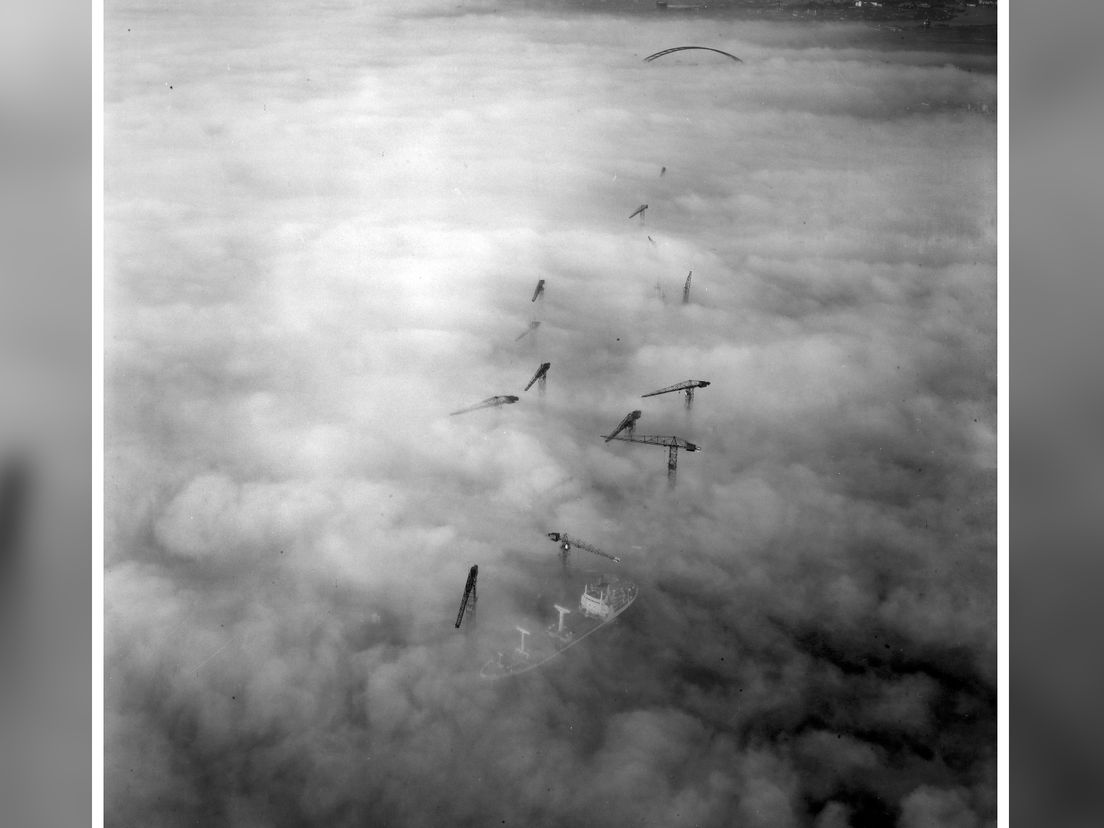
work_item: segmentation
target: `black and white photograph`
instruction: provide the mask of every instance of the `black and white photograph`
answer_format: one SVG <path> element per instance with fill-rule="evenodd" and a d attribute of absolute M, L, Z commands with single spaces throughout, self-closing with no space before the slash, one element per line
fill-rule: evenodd
<path fill-rule="evenodd" d="M 979 828 L 998 824 L 998 4 L 1008 0 L 234 0 L 105 0 L 103 8 L 103 783 L 105 826 L 661 826 L 665 828 Z"/>

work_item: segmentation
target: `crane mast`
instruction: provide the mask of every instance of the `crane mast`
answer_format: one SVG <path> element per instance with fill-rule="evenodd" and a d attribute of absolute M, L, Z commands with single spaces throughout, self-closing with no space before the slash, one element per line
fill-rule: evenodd
<path fill-rule="evenodd" d="M 460 627 L 466 610 L 474 617 L 477 601 L 477 595 L 476 584 L 478 572 L 478 565 L 473 565 L 469 572 L 459 610 L 455 624 L 456 629 Z"/>

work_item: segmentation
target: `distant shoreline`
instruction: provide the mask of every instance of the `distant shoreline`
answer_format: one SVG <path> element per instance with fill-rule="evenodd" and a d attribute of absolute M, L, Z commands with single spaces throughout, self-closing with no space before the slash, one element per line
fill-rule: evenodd
<path fill-rule="evenodd" d="M 672 0 L 667 8 L 660 6 L 653 0 L 576 0 L 571 5 L 577 9 L 606 13 L 627 13 L 668 15 L 675 19 L 699 15 L 714 16 L 719 14 L 770 20 L 803 20 L 889 24 L 919 27 L 991 28 L 995 32 L 997 21 L 997 5 L 979 0 L 699 0 Z M 530 4 L 540 7 L 552 4 L 539 0 Z"/>

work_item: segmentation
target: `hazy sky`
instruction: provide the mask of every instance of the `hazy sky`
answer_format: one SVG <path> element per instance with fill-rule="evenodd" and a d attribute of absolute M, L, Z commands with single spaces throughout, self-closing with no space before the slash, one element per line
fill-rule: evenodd
<path fill-rule="evenodd" d="M 109 4 L 106 14 L 106 800 L 109 825 L 981 825 L 995 821 L 996 84 L 994 55 L 931 51 L 911 28 L 892 49 L 870 28 L 685 16 L 496 10 L 496 4 L 430 1 L 398 4 Z M 476 677 L 498 631 L 550 619 L 558 562 L 545 531 L 567 531 L 622 557 L 621 574 L 640 584 L 640 599 L 610 628 L 529 676 L 490 684 Z M 640 433 L 679 435 L 704 451 L 680 455 L 677 487 L 668 488 L 663 450 L 599 439 L 634 407 Z M 452 628 L 467 572 L 479 564 L 479 620 L 471 631 Z M 688 413 L 679 397 L 639 395 L 690 377 L 711 380 Z M 743 58 L 687 51 L 647 64 L 644 55 L 686 43 L 713 46 Z M 448 416 L 489 396 L 514 394 L 518 404 Z M 551 362 L 546 395 L 521 390 L 542 361 Z M 681 305 L 683 279 L 693 269 L 692 304 Z M 547 280 L 544 300 L 529 301 L 538 278 Z"/>

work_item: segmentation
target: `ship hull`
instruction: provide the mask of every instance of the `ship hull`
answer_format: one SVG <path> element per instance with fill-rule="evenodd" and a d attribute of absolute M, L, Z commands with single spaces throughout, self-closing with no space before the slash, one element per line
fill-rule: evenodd
<path fill-rule="evenodd" d="M 497 679 L 523 674 L 541 667 L 601 629 L 609 625 L 634 602 L 637 596 L 637 585 L 627 581 L 617 581 L 612 584 L 618 599 L 609 607 L 609 614 L 603 617 L 587 613 L 578 605 L 566 619 L 561 630 L 556 622 L 527 642 L 525 655 L 518 649 L 508 652 L 502 651 L 485 663 L 480 671 L 480 676 L 485 679 Z"/>

